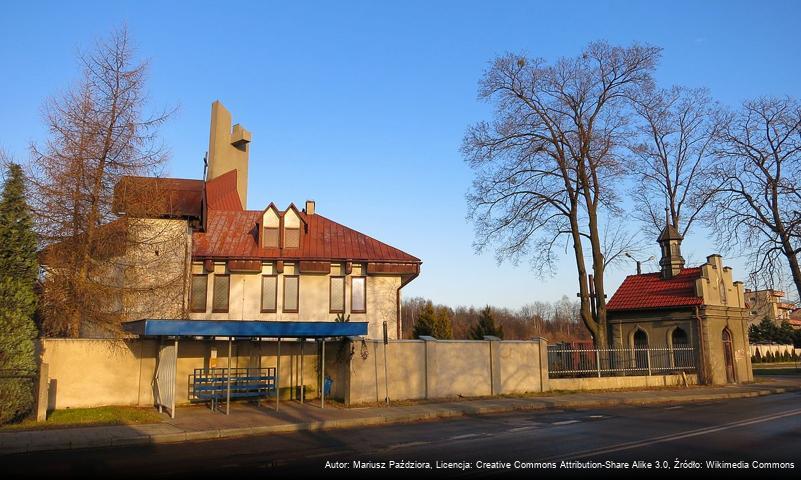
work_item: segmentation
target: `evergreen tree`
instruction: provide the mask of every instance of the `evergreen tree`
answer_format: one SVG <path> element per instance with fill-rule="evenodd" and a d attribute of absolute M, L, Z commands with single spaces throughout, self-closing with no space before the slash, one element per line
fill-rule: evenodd
<path fill-rule="evenodd" d="M 795 332 L 789 323 L 786 319 L 781 321 L 780 325 L 776 327 L 775 336 L 775 342 L 781 344 L 793 344 L 794 334 Z"/>
<path fill-rule="evenodd" d="M 453 339 L 452 328 L 452 323 L 451 312 L 449 308 L 444 306 L 440 306 L 435 309 L 435 333 L 433 336 L 438 339 Z"/>
<path fill-rule="evenodd" d="M 33 380 L 23 375 L 33 375 L 36 370 L 36 362 L 34 341 L 38 334 L 33 318 L 36 306 L 35 286 L 38 274 L 37 241 L 33 229 L 33 222 L 29 207 L 25 199 L 25 179 L 20 165 L 10 163 L 0 199 L 0 369 L 8 374 L 0 380 L 0 423 L 20 418 L 29 412 L 33 404 Z"/>
<path fill-rule="evenodd" d="M 762 332 L 757 325 L 751 325 L 748 329 L 748 342 L 752 343 L 762 342 Z"/>
<path fill-rule="evenodd" d="M 433 305 L 431 301 L 428 301 L 421 306 L 413 328 L 413 334 L 414 338 L 419 338 L 422 336 L 432 336 L 436 338 L 435 333 L 436 333 L 435 322 L 435 313 Z"/>
<path fill-rule="evenodd" d="M 470 338 L 476 340 L 483 340 L 484 336 L 494 336 L 499 338 L 503 338 L 503 329 L 496 324 L 493 313 L 491 308 L 487 305 L 480 313 L 478 321 L 470 328 L 469 335 Z"/>

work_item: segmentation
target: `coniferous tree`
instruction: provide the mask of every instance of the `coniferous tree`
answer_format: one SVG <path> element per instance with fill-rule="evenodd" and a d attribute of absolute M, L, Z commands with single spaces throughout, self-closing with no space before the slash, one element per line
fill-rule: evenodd
<path fill-rule="evenodd" d="M 440 306 L 435 309 L 434 323 L 435 327 L 435 333 L 433 336 L 438 339 L 453 339 L 451 312 L 449 308 L 444 306 Z"/>
<path fill-rule="evenodd" d="M 487 305 L 480 313 L 477 323 L 472 326 L 469 333 L 470 338 L 476 340 L 483 340 L 485 336 L 494 336 L 499 338 L 503 338 L 503 329 L 495 323 L 494 315 L 491 308 Z"/>
<path fill-rule="evenodd" d="M 25 179 L 20 165 L 10 163 L 0 199 L 0 368 L 5 374 L 0 380 L 0 423 L 20 418 L 30 411 L 33 403 L 33 385 L 32 376 L 36 369 L 36 362 L 34 341 L 38 334 L 33 318 L 37 300 L 35 288 L 38 273 L 37 246 L 30 209 L 25 199 Z"/>
<path fill-rule="evenodd" d="M 43 108 L 48 137 L 43 144 L 33 145 L 30 174 L 37 231 L 43 243 L 48 245 L 41 258 L 47 271 L 41 297 L 42 328 L 45 334 L 77 337 L 87 332 L 107 336 L 120 334 L 120 322 L 126 319 L 125 309 L 116 307 L 124 303 L 127 295 L 135 292 L 135 286 L 108 273 L 122 268 L 131 272 L 148 266 L 142 258 L 139 263 L 120 262 L 117 257 L 129 247 L 155 246 L 164 240 L 165 230 L 137 220 L 158 211 L 166 198 L 164 192 L 154 187 L 123 189 L 117 198 L 129 214 L 121 220 L 114 208 L 115 189 L 126 177 L 158 175 L 166 159 L 166 153 L 157 136 L 157 127 L 165 121 L 169 113 L 150 115 L 145 112 L 147 62 L 138 60 L 127 30 L 123 27 L 97 43 L 96 48 L 80 57 L 82 76 L 76 86 L 48 100 Z M 172 292 L 178 285 L 183 286 L 184 274 L 167 275 L 149 288 Z"/>
<path fill-rule="evenodd" d="M 432 336 L 436 338 L 435 333 L 436 333 L 435 322 L 435 313 L 433 305 L 431 301 L 427 301 L 424 305 L 421 306 L 416 320 L 414 324 L 413 333 L 414 338 L 419 338 L 422 336 Z"/>

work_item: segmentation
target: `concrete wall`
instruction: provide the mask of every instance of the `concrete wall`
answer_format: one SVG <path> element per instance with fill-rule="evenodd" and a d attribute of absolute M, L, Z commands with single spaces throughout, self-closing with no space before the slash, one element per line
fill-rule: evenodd
<path fill-rule="evenodd" d="M 60 409 L 74 407 L 90 407 L 106 405 L 153 405 L 153 397 L 152 382 L 155 369 L 158 343 L 153 340 L 65 339 L 45 339 L 40 342 L 42 363 L 49 364 L 49 409 Z"/>
<path fill-rule="evenodd" d="M 682 375 L 654 375 L 652 376 L 641 376 L 572 378 L 550 379 L 550 389 L 554 391 L 577 391 L 630 388 L 661 387 L 684 385 L 684 380 Z M 688 384 L 694 385 L 698 384 L 697 375 L 691 374 L 686 376 Z"/>
<path fill-rule="evenodd" d="M 116 405 L 150 406 L 154 404 L 153 385 L 159 341 L 150 339 L 117 340 L 103 339 L 42 339 L 40 343 L 42 362 L 48 364 L 50 381 L 49 408 L 54 409 Z M 188 403 L 189 376 L 195 368 L 203 368 L 211 366 L 226 367 L 228 363 L 228 341 L 179 340 L 176 382 L 176 404 Z M 231 367 L 238 367 L 264 367 L 277 366 L 277 342 L 234 341 L 232 345 Z M 294 398 L 301 381 L 300 343 L 286 341 L 281 344 L 280 382 L 282 398 Z M 308 398 L 315 398 L 319 392 L 319 343 L 306 342 L 303 347 L 303 382 Z M 337 342 L 328 342 L 327 355 L 336 353 Z"/>
<path fill-rule="evenodd" d="M 433 340 L 392 340 L 386 346 L 386 355 L 388 362 L 385 376 L 383 342 L 370 340 L 354 342 L 354 353 L 350 361 L 350 374 L 345 400 L 349 404 L 355 404 L 384 401 L 388 391 L 390 400 L 423 399 L 487 396 L 491 395 L 548 391 L 548 376 L 543 367 L 546 363 L 547 345 L 544 340 L 520 341 L 445 341 Z"/>
<path fill-rule="evenodd" d="M 788 345 L 750 345 L 750 354 L 752 357 L 756 355 L 758 351 L 763 359 L 769 352 L 775 355 L 781 355 L 785 354 L 792 355 L 801 355 L 801 348 L 796 348 L 792 345 L 786 344 Z"/>
<path fill-rule="evenodd" d="M 392 340 L 386 345 L 378 340 L 326 341 L 325 374 L 333 380 L 331 397 L 352 405 L 384 401 L 389 396 L 390 400 L 425 399 L 484 396 L 565 390 L 587 390 L 682 385 L 682 375 L 615 377 L 571 379 L 549 379 L 547 369 L 547 344 L 545 340 L 519 341 L 442 341 L 432 340 Z M 155 374 L 159 341 L 150 339 L 119 340 L 97 339 L 43 339 L 40 344 L 43 363 L 48 363 L 50 380 L 49 409 L 113 405 L 151 406 L 154 402 L 152 382 Z M 179 340 L 176 381 L 176 405 L 188 403 L 189 377 L 195 368 L 228 367 L 228 342 L 209 340 Z M 231 367 L 271 367 L 277 365 L 277 342 L 255 342 L 244 340 L 232 342 Z M 282 399 L 295 398 L 301 381 L 301 343 L 286 341 L 281 344 L 280 382 Z M 302 375 L 308 399 L 319 398 L 319 376 L 320 342 L 304 342 Z M 688 375 L 689 384 L 697 383 L 696 375 Z"/>

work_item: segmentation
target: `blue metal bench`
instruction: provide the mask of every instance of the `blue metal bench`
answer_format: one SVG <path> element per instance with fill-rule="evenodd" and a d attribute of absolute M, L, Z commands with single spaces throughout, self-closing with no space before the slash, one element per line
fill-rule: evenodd
<path fill-rule="evenodd" d="M 190 402 L 211 402 L 211 407 L 214 411 L 221 400 L 225 401 L 239 399 L 257 399 L 275 395 L 276 370 L 274 366 L 268 368 L 207 368 L 195 369 L 189 377 L 189 396 Z"/>

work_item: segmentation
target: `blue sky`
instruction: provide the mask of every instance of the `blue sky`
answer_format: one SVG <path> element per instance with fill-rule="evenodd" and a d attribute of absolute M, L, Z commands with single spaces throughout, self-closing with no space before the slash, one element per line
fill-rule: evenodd
<path fill-rule="evenodd" d="M 477 83 L 489 60 L 509 50 L 549 58 L 577 54 L 590 40 L 605 39 L 613 43 L 647 42 L 665 48 L 656 79 L 664 85 L 708 86 L 714 96 L 729 106 L 756 95 L 801 95 L 801 1 L 733 2 L 602 2 L 347 2 L 105 2 L 12 2 L 0 6 L 0 90 L 4 107 L 0 111 L 0 146 L 24 162 L 28 143 L 45 139 L 40 107 L 45 98 L 66 88 L 79 76 L 74 55 L 125 21 L 142 57 L 150 59 L 149 89 L 152 108 L 179 105 L 179 111 L 161 131 L 172 156 L 167 170 L 171 176 L 199 178 L 207 145 L 210 102 L 219 98 L 252 133 L 249 208 L 257 209 L 273 200 L 280 206 L 315 198 L 319 213 L 414 254 L 424 260 L 422 275 L 404 290 L 405 295 L 423 295 L 445 304 L 493 304 L 514 307 L 533 301 L 576 296 L 574 265 L 566 256 L 554 277 L 540 278 L 525 265 L 497 264 L 492 253 L 475 256 L 464 196 L 473 177 L 457 151 L 467 125 L 490 116 L 490 107 L 475 100 Z M 685 254 L 697 261 L 716 250 L 706 231 L 698 230 L 686 241 Z M 609 274 L 608 285 L 614 290 L 633 266 Z M 728 257 L 737 277 L 746 279 L 742 259 Z"/>

